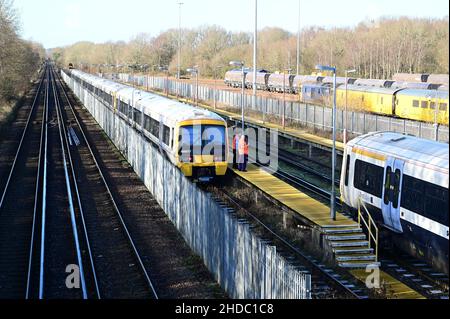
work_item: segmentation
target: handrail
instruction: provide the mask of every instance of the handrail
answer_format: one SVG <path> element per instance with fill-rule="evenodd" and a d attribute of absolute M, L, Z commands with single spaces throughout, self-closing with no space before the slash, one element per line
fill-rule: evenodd
<path fill-rule="evenodd" d="M 372 240 L 374 241 L 375 245 L 375 253 L 376 261 L 378 261 L 378 247 L 379 231 L 377 226 L 375 222 L 361 198 L 360 196 L 358 199 L 358 223 L 361 228 L 362 224 L 361 221 L 362 221 L 368 230 L 369 236 L 369 248 L 372 248 Z M 368 217 L 368 223 L 366 220 L 363 215 L 361 211 L 361 207 L 363 207 Z M 375 234 L 373 234 L 372 227 L 373 226 Z"/>

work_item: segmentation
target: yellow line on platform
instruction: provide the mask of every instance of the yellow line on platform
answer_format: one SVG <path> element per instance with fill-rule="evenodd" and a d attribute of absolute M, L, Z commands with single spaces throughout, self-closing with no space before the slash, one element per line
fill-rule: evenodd
<path fill-rule="evenodd" d="M 419 293 L 414 290 L 406 285 L 400 282 L 388 274 L 380 270 L 380 277 L 382 287 L 384 286 L 386 289 L 386 297 L 390 299 L 427 299 Z M 365 282 L 368 275 L 364 270 L 359 269 L 357 270 L 351 270 L 350 272 L 354 277 L 363 282 Z"/>
<path fill-rule="evenodd" d="M 303 216 L 315 224 L 322 227 L 329 226 L 357 226 L 356 222 L 338 212 L 337 215 L 336 221 L 331 220 L 329 207 L 314 199 L 290 185 L 272 175 L 266 171 L 253 165 L 248 165 L 248 172 L 233 171 L 237 174 L 273 198 L 300 215 Z"/>

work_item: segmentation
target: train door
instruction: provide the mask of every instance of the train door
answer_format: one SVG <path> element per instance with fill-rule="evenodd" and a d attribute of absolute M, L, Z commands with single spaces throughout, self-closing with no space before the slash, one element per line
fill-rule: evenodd
<path fill-rule="evenodd" d="M 396 232 L 402 233 L 403 232 L 400 220 L 400 211 L 401 189 L 403 175 L 404 161 L 392 158 L 388 158 L 386 162 L 384 182 L 383 196 L 381 206 L 385 226 L 386 226 Z"/>

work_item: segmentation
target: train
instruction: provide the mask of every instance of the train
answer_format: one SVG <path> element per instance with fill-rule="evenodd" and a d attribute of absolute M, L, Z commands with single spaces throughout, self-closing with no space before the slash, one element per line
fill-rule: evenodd
<path fill-rule="evenodd" d="M 367 112 L 419 121 L 436 123 L 445 125 L 449 125 L 448 78 L 446 83 L 443 75 L 429 75 L 425 77 L 440 83 L 426 82 L 410 82 L 410 77 L 398 77 L 392 80 L 347 78 L 343 77 L 336 77 L 336 84 L 337 106 L 341 108 L 347 107 L 351 110 Z M 273 92 L 298 94 L 301 102 L 320 105 L 332 105 L 333 91 L 333 77 L 317 75 L 303 75 L 273 74 L 266 71 L 257 71 L 256 88 Z M 225 74 L 225 84 L 232 87 L 242 87 L 243 81 L 246 88 L 252 88 L 253 75 L 250 70 L 244 71 L 244 82 L 241 70 L 231 70 Z M 421 78 L 425 78 L 422 74 Z"/>
<path fill-rule="evenodd" d="M 207 110 L 201 109 L 154 94 L 142 91 L 126 85 L 121 84 L 76 70 L 70 70 L 72 78 L 94 95 L 103 101 L 105 105 L 121 118 L 126 121 L 150 141 L 177 167 L 182 171 L 184 175 L 200 182 L 209 182 L 220 176 L 225 176 L 228 166 L 228 137 L 227 122 L 220 116 Z"/>
<path fill-rule="evenodd" d="M 449 224 L 449 144 L 421 139 L 412 136 L 389 132 L 374 132 L 356 138 L 348 142 L 345 146 L 342 166 L 340 187 L 341 201 L 345 209 L 356 214 L 361 201 L 365 204 L 375 221 L 392 236 L 392 243 L 414 256 L 427 261 L 435 268 L 448 274 Z"/>

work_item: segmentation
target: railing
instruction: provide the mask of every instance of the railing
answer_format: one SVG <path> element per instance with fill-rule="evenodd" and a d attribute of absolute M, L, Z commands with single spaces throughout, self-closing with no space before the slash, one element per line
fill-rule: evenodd
<path fill-rule="evenodd" d="M 374 246 L 376 261 L 378 261 L 378 245 L 379 231 L 374 220 L 373 219 L 366 206 L 362 200 L 360 196 L 358 199 L 358 223 L 361 227 L 363 222 L 368 231 L 369 238 L 368 239 L 369 244 L 369 248 L 372 248 L 372 241 L 374 241 Z M 362 206 L 367 216 L 368 221 L 366 221 L 366 219 L 363 214 L 363 213 L 361 209 Z M 373 226 L 374 230 L 371 230 Z"/>

